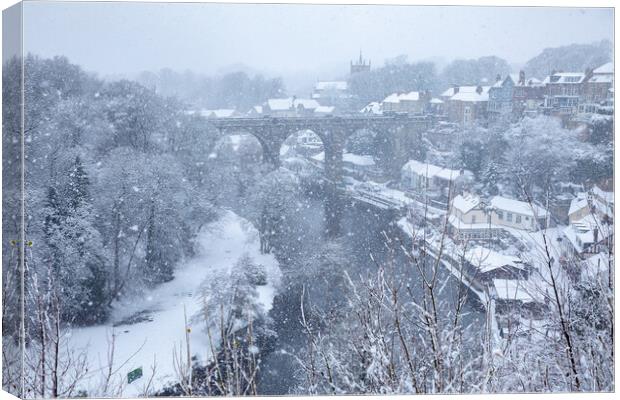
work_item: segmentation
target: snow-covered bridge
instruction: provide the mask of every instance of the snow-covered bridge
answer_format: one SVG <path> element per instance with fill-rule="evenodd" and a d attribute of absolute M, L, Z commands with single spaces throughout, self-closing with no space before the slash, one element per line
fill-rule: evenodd
<path fill-rule="evenodd" d="M 288 137 L 300 131 L 312 131 L 321 139 L 325 153 L 324 164 L 324 171 L 326 184 L 326 214 L 330 220 L 328 224 L 328 231 L 338 233 L 342 209 L 338 193 L 342 183 L 343 157 L 345 143 L 349 137 L 362 130 L 371 130 L 377 135 L 384 135 L 393 140 L 397 139 L 399 133 L 404 132 L 408 134 L 422 132 L 430 126 L 431 120 L 425 116 L 415 116 L 399 115 L 381 116 L 377 115 L 365 116 L 343 116 L 305 117 L 272 117 L 250 118 L 214 118 L 208 119 L 208 123 L 216 127 L 222 135 L 233 134 L 249 134 L 257 138 L 263 150 L 263 160 L 274 168 L 280 167 L 280 150 L 283 144 Z M 393 146 L 393 148 L 401 148 L 404 146 Z"/>

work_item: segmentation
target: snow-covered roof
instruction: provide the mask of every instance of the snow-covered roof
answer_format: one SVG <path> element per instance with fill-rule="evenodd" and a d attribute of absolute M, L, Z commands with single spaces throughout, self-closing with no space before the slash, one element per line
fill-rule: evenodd
<path fill-rule="evenodd" d="M 590 191 L 590 193 L 578 193 L 577 196 L 571 202 L 568 213 L 569 216 L 585 208 L 589 208 L 591 204 L 597 212 L 613 217 L 613 192 L 606 192 L 595 186 Z"/>
<path fill-rule="evenodd" d="M 588 80 L 588 82 L 599 83 L 613 83 L 614 81 L 614 75 L 601 74 L 599 75 L 595 75 L 591 76 Z"/>
<path fill-rule="evenodd" d="M 432 98 L 430 101 L 431 104 L 442 104 L 444 103 L 441 99 L 437 98 Z"/>
<path fill-rule="evenodd" d="M 465 252 L 465 259 L 474 266 L 478 268 L 481 273 L 485 273 L 508 266 L 519 269 L 526 269 L 521 259 L 515 256 L 506 255 L 484 247 L 476 246 Z"/>
<path fill-rule="evenodd" d="M 459 92 L 450 98 L 450 100 L 459 101 L 464 101 L 474 103 L 485 101 L 489 101 L 489 92 L 485 92 L 484 90 L 479 93 L 475 91 L 473 92 Z"/>
<path fill-rule="evenodd" d="M 414 173 L 421 176 L 425 176 L 429 178 L 436 177 L 447 180 L 453 180 L 461 176 L 461 171 L 457 170 L 454 170 L 426 163 L 423 163 L 416 160 L 410 160 L 402 167 L 401 171 Z M 471 175 L 471 171 L 464 170 L 462 175 Z"/>
<path fill-rule="evenodd" d="M 493 283 L 498 298 L 504 300 L 518 300 L 526 303 L 537 302 L 536 290 L 532 290 L 531 286 L 527 280 L 497 279 L 493 279 Z"/>
<path fill-rule="evenodd" d="M 420 100 L 420 92 L 414 91 L 407 93 L 400 93 L 402 94 L 395 93 L 391 94 L 384 99 L 383 102 L 386 103 L 398 103 L 401 101 L 416 101 Z"/>
<path fill-rule="evenodd" d="M 513 83 L 513 84 L 517 84 L 515 83 L 518 82 L 518 75 L 512 74 L 510 74 L 505 77 L 505 78 L 497 80 L 497 81 L 491 86 L 496 88 L 498 87 L 502 87 L 504 83 L 510 79 Z"/>
<path fill-rule="evenodd" d="M 448 89 L 441 94 L 442 97 L 451 97 L 455 95 L 456 94 L 456 90 L 458 87 L 458 93 L 468 93 L 475 93 L 478 86 L 460 86 L 456 87 L 452 87 Z M 483 93 L 487 93 L 490 88 L 490 86 L 481 86 L 482 90 Z"/>
<path fill-rule="evenodd" d="M 315 89 L 318 90 L 343 90 L 343 91 L 348 89 L 348 85 L 346 81 L 318 81 L 315 85 Z"/>
<path fill-rule="evenodd" d="M 543 82 L 540 80 L 534 77 L 526 77 L 524 82 L 520 83 L 518 74 L 512 74 L 510 75 L 515 85 L 515 86 L 524 87 L 539 87 L 544 86 Z"/>
<path fill-rule="evenodd" d="M 588 207 L 588 202 L 587 197 L 585 193 L 579 193 L 575 198 L 571 200 L 571 202 L 568 213 L 569 216 L 578 211 L 586 207 Z"/>
<path fill-rule="evenodd" d="M 263 107 L 259 105 L 258 106 L 254 106 L 249 110 L 247 114 L 249 115 L 256 114 L 262 114 L 263 110 Z"/>
<path fill-rule="evenodd" d="M 480 204 L 480 198 L 472 194 L 468 194 L 464 196 L 460 194 L 453 199 L 452 208 L 460 211 L 464 214 L 476 207 Z"/>
<path fill-rule="evenodd" d="M 220 109 L 208 110 L 204 109 L 200 111 L 200 115 L 210 118 L 225 118 L 234 116 L 236 112 L 236 110 L 232 109 Z"/>
<path fill-rule="evenodd" d="M 597 186 L 595 185 L 591 190 L 594 195 L 597 196 L 609 204 L 614 204 L 614 194 L 615 193 L 611 192 L 604 191 Z"/>
<path fill-rule="evenodd" d="M 580 72 L 561 72 L 553 74 L 549 78 L 549 84 L 564 84 L 562 83 L 578 84 L 582 82 L 585 78 L 585 74 Z"/>
<path fill-rule="evenodd" d="M 596 230 L 597 239 L 596 240 L 597 243 L 607 238 L 611 234 L 613 233 L 613 228 L 601 222 L 596 214 L 588 214 L 583 218 L 574 222 L 563 230 L 563 234 L 571 243 L 578 253 L 583 252 L 586 246 L 595 242 L 594 235 Z"/>
<path fill-rule="evenodd" d="M 314 109 L 315 114 L 316 113 L 321 113 L 328 114 L 334 112 L 335 108 L 334 106 L 319 106 Z"/>
<path fill-rule="evenodd" d="M 495 196 L 491 199 L 490 204 L 493 208 L 527 216 L 536 217 L 547 217 L 547 211 L 542 207 L 535 204 L 531 204 L 527 202 L 511 199 L 500 196 Z"/>
<path fill-rule="evenodd" d="M 454 95 L 455 93 L 455 88 L 453 87 L 450 88 L 444 91 L 441 95 L 443 97 L 450 97 Z"/>
<path fill-rule="evenodd" d="M 525 79 L 528 86 L 538 86 L 542 85 L 543 82 L 540 80 L 534 77 L 533 77 Z"/>
<path fill-rule="evenodd" d="M 306 109 L 313 110 L 320 106 L 318 102 L 312 99 L 294 98 L 289 98 L 268 99 L 267 104 L 271 110 L 288 110 L 301 105 Z"/>
<path fill-rule="evenodd" d="M 370 103 L 360 110 L 361 113 L 382 114 L 382 108 L 381 103 L 377 102 L 372 102 Z"/>
<path fill-rule="evenodd" d="M 593 74 L 614 74 L 614 67 L 613 62 L 609 62 L 605 64 L 604 64 L 593 70 Z"/>

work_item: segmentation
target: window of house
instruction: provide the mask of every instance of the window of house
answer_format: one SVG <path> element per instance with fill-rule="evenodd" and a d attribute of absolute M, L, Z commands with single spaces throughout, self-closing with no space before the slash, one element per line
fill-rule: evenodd
<path fill-rule="evenodd" d="M 475 224 L 476 222 L 476 215 L 472 215 L 471 221 L 473 221 L 470 223 Z"/>
<path fill-rule="evenodd" d="M 501 211 L 497 211 L 497 213 L 498 219 L 503 220 L 503 212 Z"/>
<path fill-rule="evenodd" d="M 512 222 L 512 213 L 507 213 L 507 220 L 508 222 Z"/>
<path fill-rule="evenodd" d="M 516 223 L 521 223 L 521 215 L 517 215 L 516 218 Z"/>

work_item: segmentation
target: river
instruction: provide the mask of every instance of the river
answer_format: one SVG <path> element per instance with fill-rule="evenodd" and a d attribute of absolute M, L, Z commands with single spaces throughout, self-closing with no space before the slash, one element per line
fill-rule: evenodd
<path fill-rule="evenodd" d="M 300 323 L 300 291 L 298 285 L 284 285 L 276 296 L 270 316 L 273 320 L 273 328 L 277 333 L 277 339 L 274 350 L 263 356 L 259 378 L 259 395 L 286 395 L 294 392 L 300 384 L 299 379 L 301 375 L 300 367 L 293 355 L 298 354 L 301 349 L 307 346 L 306 337 Z M 371 260 L 370 253 L 377 263 L 386 262 L 390 257 L 396 265 L 407 265 L 404 254 L 399 250 L 399 240 L 393 240 L 386 245 L 385 237 L 406 241 L 406 236 L 396 224 L 396 215 L 390 212 L 382 211 L 360 205 L 348 204 L 343 206 L 342 235 L 347 254 L 350 254 L 352 268 L 346 272 L 354 279 L 368 272 L 376 271 L 378 265 Z M 302 243 L 306 246 L 315 246 L 323 239 L 324 231 L 322 224 L 324 211 L 322 201 L 314 199 L 307 199 L 307 204 L 296 222 L 300 224 L 300 230 L 304 232 Z M 484 311 L 474 299 L 475 296 L 469 296 L 470 300 L 465 304 L 464 315 L 465 323 L 481 327 L 484 323 Z M 419 275 L 410 268 L 403 272 L 403 276 L 413 287 L 419 280 Z M 447 271 L 441 270 L 440 280 L 450 280 L 453 288 L 458 288 L 460 283 L 456 282 Z M 289 266 L 285 260 L 280 260 L 280 265 L 285 274 Z M 452 294 L 449 288 L 445 293 Z"/>

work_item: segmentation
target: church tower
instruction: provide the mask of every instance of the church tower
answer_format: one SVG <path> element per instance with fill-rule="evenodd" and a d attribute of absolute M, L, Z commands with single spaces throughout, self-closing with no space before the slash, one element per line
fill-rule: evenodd
<path fill-rule="evenodd" d="M 362 55 L 362 51 L 360 50 L 359 58 L 356 62 L 352 61 L 350 63 L 350 73 L 353 74 L 357 73 L 362 72 L 370 71 L 371 65 L 370 60 L 364 60 Z"/>

